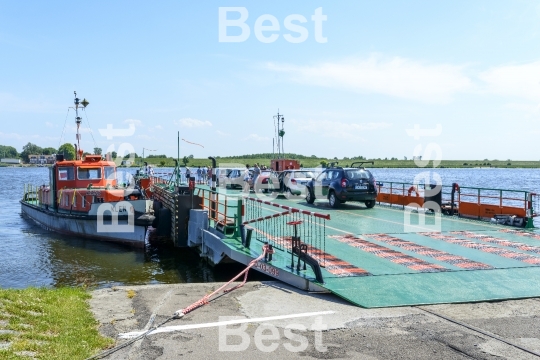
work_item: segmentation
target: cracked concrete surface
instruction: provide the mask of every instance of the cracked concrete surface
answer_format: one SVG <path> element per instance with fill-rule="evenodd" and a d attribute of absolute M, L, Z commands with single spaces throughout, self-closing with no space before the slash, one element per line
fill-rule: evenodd
<path fill-rule="evenodd" d="M 244 351 L 224 351 L 224 345 L 242 344 L 240 336 L 222 336 L 220 341 L 220 327 L 197 328 L 149 335 L 111 355 L 106 359 L 205 359 L 218 358 L 222 360 L 246 357 L 253 359 L 412 359 L 508 359 L 517 360 L 538 359 L 538 357 L 517 348 L 424 311 L 423 308 L 484 330 L 536 352 L 540 352 L 539 299 L 514 300 L 486 303 L 433 305 L 429 306 L 374 309 L 365 309 L 350 305 L 339 298 L 329 294 L 311 294 L 278 282 L 250 282 L 243 287 L 219 298 L 179 319 L 168 322 L 165 327 L 218 322 L 224 316 L 254 319 L 286 315 L 334 310 L 333 314 L 319 316 L 328 329 L 321 333 L 310 330 L 316 319 L 309 317 L 266 321 L 276 327 L 278 334 L 275 340 L 255 341 L 255 334 L 271 336 L 271 330 L 262 328 L 258 322 L 244 326 L 249 337 L 249 345 Z M 92 293 L 91 308 L 101 325 L 101 334 L 115 338 L 121 333 L 144 330 L 149 327 L 149 320 L 155 316 L 154 325 L 162 323 L 176 311 L 186 307 L 222 285 L 214 283 L 194 284 L 129 286 L 97 290 Z M 302 349 L 301 342 L 291 340 L 285 336 L 286 327 L 294 325 L 308 329 L 292 331 L 307 338 L 307 347 L 298 352 L 290 352 L 288 348 Z M 277 349 L 270 352 L 263 351 L 273 343 L 277 344 Z M 128 290 L 136 292 L 133 298 L 128 297 Z M 237 329 L 242 325 L 231 325 L 226 329 Z M 327 350 L 321 353 L 321 343 Z M 128 341 L 119 339 L 118 345 Z"/>

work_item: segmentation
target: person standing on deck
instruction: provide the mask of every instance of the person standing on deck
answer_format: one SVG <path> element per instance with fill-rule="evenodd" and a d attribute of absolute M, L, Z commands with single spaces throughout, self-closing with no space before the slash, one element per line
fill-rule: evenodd
<path fill-rule="evenodd" d="M 186 166 L 186 180 L 188 184 L 191 176 L 191 173 L 189 167 Z"/>
<path fill-rule="evenodd" d="M 250 176 L 249 169 L 249 164 L 246 164 L 246 168 L 244 172 L 243 179 L 243 185 L 244 183 L 243 192 L 244 192 L 249 194 L 250 190 L 249 180 Z"/>
<path fill-rule="evenodd" d="M 197 170 L 197 182 L 200 183 L 201 183 L 202 177 L 202 170 L 200 166 L 199 166 Z"/>
<path fill-rule="evenodd" d="M 214 170 L 210 167 L 209 166 L 207 171 L 208 181 L 208 185 L 211 186 L 212 186 L 212 170 Z"/>
<path fill-rule="evenodd" d="M 204 166 L 202 168 L 202 182 L 204 185 L 207 181 L 207 168 L 208 167 Z"/>
<path fill-rule="evenodd" d="M 261 170 L 258 163 L 256 163 L 253 170 L 253 189 L 256 194 L 257 191 L 257 179 L 261 172 Z"/>

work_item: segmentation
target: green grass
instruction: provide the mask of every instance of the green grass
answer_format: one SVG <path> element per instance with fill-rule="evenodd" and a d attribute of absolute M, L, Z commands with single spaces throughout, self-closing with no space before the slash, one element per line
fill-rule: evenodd
<path fill-rule="evenodd" d="M 498 160 L 485 160 L 442 160 L 438 166 L 440 168 L 466 168 L 485 167 L 508 168 L 540 168 L 540 161 Z M 366 164 L 365 166 L 369 168 L 416 168 L 419 166 L 412 160 L 397 160 L 369 159 L 369 161 L 374 161 L 374 165 Z M 253 165 L 255 163 L 263 164 L 269 166 L 271 161 L 266 158 L 237 158 L 221 157 L 216 159 L 218 165 L 234 163 L 244 166 L 247 164 Z M 343 166 L 359 160 L 341 159 L 305 158 L 307 159 L 300 159 L 301 164 L 305 167 L 315 167 L 320 166 L 323 160 L 329 163 L 338 161 L 338 164 Z M 157 167 L 161 166 L 161 162 L 165 163 L 164 167 L 170 167 L 174 166 L 174 160 L 171 158 L 148 158 L 144 160 Z M 205 166 L 211 166 L 211 161 L 207 159 L 200 159 L 194 158 L 189 161 L 188 166 L 192 167 Z M 429 163 L 427 167 L 432 167 L 434 163 Z"/>
<path fill-rule="evenodd" d="M 29 359 L 22 352 L 30 352 L 31 357 L 38 359 L 84 359 L 112 345 L 113 340 L 100 335 L 97 329 L 98 323 L 89 310 L 88 300 L 91 294 L 81 288 L 60 288 L 56 289 L 34 288 L 21 289 L 23 290 L 0 289 L 0 330 L 13 330 L 14 333 L 0 334 L 0 343 L 5 342 L 12 343 L 8 349 L 0 350 L 0 359 Z"/>

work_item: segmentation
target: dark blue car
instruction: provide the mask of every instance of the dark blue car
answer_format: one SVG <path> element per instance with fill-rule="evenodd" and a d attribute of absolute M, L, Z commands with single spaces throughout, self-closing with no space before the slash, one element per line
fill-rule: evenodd
<path fill-rule="evenodd" d="M 370 171 L 361 166 L 354 167 L 355 163 L 350 167 L 332 167 L 325 170 L 316 178 L 312 179 L 306 186 L 306 200 L 310 205 L 317 199 L 328 199 L 330 207 L 335 208 L 347 201 L 355 201 L 364 202 L 367 208 L 374 208 L 375 202 L 377 195 L 377 190 L 374 178 Z"/>

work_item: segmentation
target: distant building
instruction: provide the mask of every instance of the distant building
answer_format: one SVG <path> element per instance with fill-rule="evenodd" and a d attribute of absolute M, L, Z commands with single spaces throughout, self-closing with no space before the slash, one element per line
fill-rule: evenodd
<path fill-rule="evenodd" d="M 27 156 L 29 157 L 29 163 L 32 164 L 38 164 L 39 155 L 31 155 Z"/>
<path fill-rule="evenodd" d="M 56 154 L 51 154 L 53 155 L 46 155 L 46 160 L 47 164 L 54 164 L 56 160 Z"/>
<path fill-rule="evenodd" d="M 2 158 L 0 161 L 1 163 L 14 164 L 21 164 L 21 160 L 20 159 L 8 158 Z"/>
<path fill-rule="evenodd" d="M 422 156 L 413 156 L 413 160 L 422 160 Z"/>
<path fill-rule="evenodd" d="M 51 155 L 29 155 L 29 163 L 32 164 L 54 164 L 56 158 L 55 154 Z"/>

